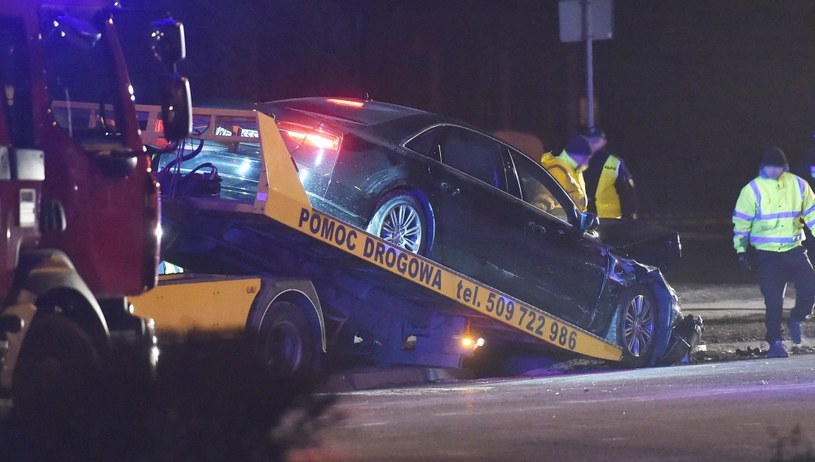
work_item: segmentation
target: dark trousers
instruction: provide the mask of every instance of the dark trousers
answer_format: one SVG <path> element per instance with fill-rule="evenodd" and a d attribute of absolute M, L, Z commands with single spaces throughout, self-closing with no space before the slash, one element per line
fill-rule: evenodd
<path fill-rule="evenodd" d="M 803 243 L 804 246 L 807 250 L 809 255 L 815 255 L 815 238 L 812 234 L 809 228 L 805 227 L 804 230 L 806 238 Z"/>
<path fill-rule="evenodd" d="M 771 344 L 778 340 L 783 340 L 781 327 L 784 296 L 787 284 L 791 282 L 795 284 L 796 290 L 796 302 L 790 316 L 791 319 L 802 321 L 811 313 L 815 302 L 815 271 L 808 257 L 807 251 L 802 245 L 786 252 L 757 251 L 757 262 L 759 274 L 760 289 L 765 300 L 766 314 L 766 341 Z"/>

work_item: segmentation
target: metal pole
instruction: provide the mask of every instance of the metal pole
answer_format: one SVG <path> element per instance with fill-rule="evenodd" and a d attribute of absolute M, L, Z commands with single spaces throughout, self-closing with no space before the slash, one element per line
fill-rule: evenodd
<path fill-rule="evenodd" d="M 590 129 L 594 128 L 594 105 L 593 72 L 593 40 L 591 10 L 591 0 L 582 0 L 583 16 L 583 25 L 584 39 L 586 43 L 586 95 L 587 101 L 586 105 L 587 109 L 587 128 Z"/>

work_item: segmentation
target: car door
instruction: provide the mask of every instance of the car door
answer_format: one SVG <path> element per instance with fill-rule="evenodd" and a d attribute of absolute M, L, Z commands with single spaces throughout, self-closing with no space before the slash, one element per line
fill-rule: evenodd
<path fill-rule="evenodd" d="M 514 258 L 510 259 L 508 269 L 519 276 L 523 282 L 518 294 L 520 298 L 579 326 L 588 327 L 596 313 L 595 309 L 606 279 L 609 258 L 607 249 L 597 238 L 580 230 L 580 215 L 566 194 L 540 164 L 517 151 L 507 147 L 515 172 L 510 178 L 518 183 L 520 196 L 504 203 L 510 221 L 505 227 Z"/>
<path fill-rule="evenodd" d="M 511 293 L 516 278 L 505 271 L 503 262 L 504 246 L 501 237 L 507 218 L 503 205 L 510 196 L 506 191 L 507 181 L 505 160 L 500 143 L 482 134 L 462 127 L 448 126 L 439 127 L 434 148 L 436 152 L 430 156 L 436 156 L 441 162 L 431 162 L 430 173 L 436 189 L 435 198 L 437 236 L 443 247 L 442 257 L 444 265 L 505 291 Z"/>

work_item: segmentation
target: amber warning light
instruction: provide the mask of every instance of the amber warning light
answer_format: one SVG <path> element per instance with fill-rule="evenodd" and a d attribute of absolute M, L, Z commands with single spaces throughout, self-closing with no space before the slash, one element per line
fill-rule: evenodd
<path fill-rule="evenodd" d="M 468 335 L 461 338 L 461 346 L 465 349 L 470 349 L 474 350 L 481 347 L 485 345 L 485 340 L 479 337 L 475 338 Z"/>

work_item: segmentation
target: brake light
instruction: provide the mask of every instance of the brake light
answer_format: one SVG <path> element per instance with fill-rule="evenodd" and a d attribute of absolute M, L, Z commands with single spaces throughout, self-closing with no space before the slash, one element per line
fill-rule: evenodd
<path fill-rule="evenodd" d="M 340 137 L 318 128 L 314 129 L 301 125 L 290 123 L 282 122 L 278 124 L 281 133 L 286 135 L 298 144 L 307 145 L 319 149 L 329 149 L 335 151 L 339 149 Z"/>
<path fill-rule="evenodd" d="M 362 108 L 365 102 L 359 101 L 340 99 L 332 99 L 334 98 L 326 100 L 329 102 L 337 105 L 358 108 Z"/>

